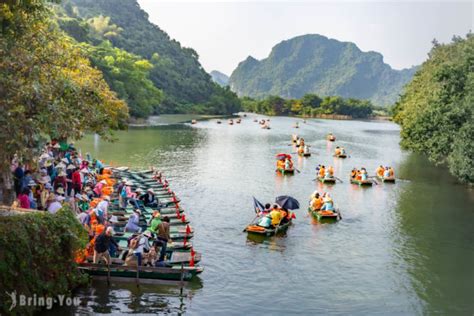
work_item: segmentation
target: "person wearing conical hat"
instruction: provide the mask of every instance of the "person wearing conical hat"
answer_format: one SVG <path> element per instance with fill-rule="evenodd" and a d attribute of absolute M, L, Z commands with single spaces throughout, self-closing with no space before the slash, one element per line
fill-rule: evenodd
<path fill-rule="evenodd" d="M 139 226 L 139 222 L 141 214 L 141 210 L 139 209 L 134 209 L 134 210 L 133 214 L 131 214 L 125 227 L 125 231 L 127 232 L 140 233 L 141 231 L 141 227 Z"/>
<path fill-rule="evenodd" d="M 329 193 L 326 193 L 323 198 L 323 203 L 324 201 L 323 207 L 322 205 L 321 210 L 332 211 L 334 211 L 334 206 L 333 201 Z"/>
<path fill-rule="evenodd" d="M 149 229 L 152 233 L 157 234 L 158 232 L 158 227 L 162 222 L 160 211 L 154 210 L 152 214 L 152 218 L 149 224 L 149 226 L 148 231 Z"/>

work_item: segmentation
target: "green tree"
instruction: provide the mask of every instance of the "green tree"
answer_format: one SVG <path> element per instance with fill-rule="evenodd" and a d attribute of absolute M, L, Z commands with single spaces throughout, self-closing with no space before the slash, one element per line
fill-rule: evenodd
<path fill-rule="evenodd" d="M 404 93 L 394 109 L 395 119 L 402 127 L 401 134 L 402 139 L 401 144 L 406 148 L 426 154 L 431 161 L 437 164 L 447 164 L 452 173 L 457 176 L 460 181 L 467 183 L 474 183 L 474 152 L 473 123 L 474 101 L 473 97 L 474 89 L 474 37 L 470 32 L 465 39 L 456 36 L 451 44 L 440 44 L 435 42 L 427 60 L 415 75 L 413 81 L 406 86 Z"/>
<path fill-rule="evenodd" d="M 1 111 L 0 120 L 1 127 L 0 134 L 0 187 L 3 203 L 10 203 L 13 197 L 10 164 L 15 154 L 25 162 L 33 159 L 45 136 L 63 139 L 79 139 L 87 130 L 105 136 L 110 136 L 112 130 L 126 127 L 125 123 L 128 117 L 128 111 L 125 103 L 117 98 L 110 90 L 99 71 L 91 67 L 88 61 L 74 45 L 71 39 L 66 37 L 49 21 L 50 13 L 44 1 L 32 0 L 12 1 L 0 5 L 0 25 L 2 25 L 0 37 L 0 104 Z"/>

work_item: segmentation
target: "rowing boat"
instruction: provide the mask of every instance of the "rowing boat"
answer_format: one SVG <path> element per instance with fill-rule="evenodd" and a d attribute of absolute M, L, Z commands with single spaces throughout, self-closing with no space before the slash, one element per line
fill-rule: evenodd
<path fill-rule="evenodd" d="M 289 169 L 277 168 L 277 171 L 281 173 L 282 175 L 289 174 L 294 174 L 294 169 Z"/>
<path fill-rule="evenodd" d="M 395 178 L 393 177 L 385 177 L 377 175 L 376 178 L 382 182 L 385 183 L 395 183 Z"/>
<path fill-rule="evenodd" d="M 265 236 L 273 236 L 273 235 L 286 232 L 292 221 L 291 220 L 286 223 L 280 225 L 276 227 L 267 228 L 252 224 L 249 225 L 243 230 L 249 234 L 253 234 Z"/>
<path fill-rule="evenodd" d="M 336 182 L 336 178 L 334 177 L 327 178 L 325 177 L 318 177 L 318 181 L 325 184 L 335 184 Z"/>
<path fill-rule="evenodd" d="M 304 157 L 310 157 L 311 155 L 311 153 L 302 153 L 298 152 L 298 155 Z"/>
<path fill-rule="evenodd" d="M 340 218 L 339 214 L 338 212 L 326 211 L 317 210 L 313 210 L 310 208 L 308 208 L 308 210 L 312 215 L 315 218 L 319 221 L 322 222 L 335 222 L 339 220 Z"/>
<path fill-rule="evenodd" d="M 110 277 L 110 280 L 128 282 L 136 282 L 152 284 L 158 284 L 164 281 L 181 281 L 179 280 L 189 281 L 204 270 L 202 267 L 182 267 L 140 267 L 137 272 L 137 267 L 119 265 L 117 264 L 112 264 L 108 267 L 104 265 L 89 263 L 83 263 L 78 266 L 80 271 L 89 275 L 94 278 L 102 279 Z"/>
<path fill-rule="evenodd" d="M 333 142 L 337 139 L 336 138 L 334 135 L 327 135 L 327 140 Z"/>
<path fill-rule="evenodd" d="M 372 186 L 373 184 L 372 180 L 359 180 L 351 178 L 350 179 L 350 183 L 359 185 L 360 186 Z"/>
<path fill-rule="evenodd" d="M 334 157 L 339 158 L 347 158 L 347 155 L 345 154 L 340 154 L 338 155 L 334 155 Z"/>

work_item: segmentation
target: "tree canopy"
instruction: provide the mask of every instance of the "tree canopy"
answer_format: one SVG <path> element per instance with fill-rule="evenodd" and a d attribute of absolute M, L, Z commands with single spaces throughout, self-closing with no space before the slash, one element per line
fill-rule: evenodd
<path fill-rule="evenodd" d="M 452 42 L 448 44 L 440 44 L 435 41 L 428 60 L 422 64 L 420 70 L 416 73 L 412 82 L 408 84 L 400 100 L 395 107 L 395 119 L 402 127 L 401 135 L 402 139 L 401 143 L 404 147 L 427 155 L 431 161 L 437 164 L 447 164 L 451 172 L 461 181 L 467 183 L 474 183 L 474 35 L 470 32 L 465 38 L 454 37 Z"/>
<path fill-rule="evenodd" d="M 78 139 L 88 131 L 109 137 L 114 129 L 125 128 L 128 112 L 126 104 L 110 90 L 100 71 L 91 67 L 90 62 L 72 40 L 64 35 L 49 19 L 50 13 L 44 1 L 27 0 L 9 2 L 1 5 L 0 20 L 2 26 L 0 40 L 0 104 L 1 111 L 0 120 L 1 127 L 0 134 L 0 169 L 2 176 L 0 187 L 8 190 L 11 160 L 16 155 L 25 160 L 30 159 L 39 147 L 44 136 L 61 139 Z"/>

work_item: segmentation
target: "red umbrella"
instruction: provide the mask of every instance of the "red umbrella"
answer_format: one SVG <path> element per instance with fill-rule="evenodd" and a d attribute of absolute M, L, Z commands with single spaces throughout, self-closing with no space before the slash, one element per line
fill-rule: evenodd
<path fill-rule="evenodd" d="M 280 153 L 281 154 L 277 154 L 276 157 L 277 159 L 282 160 L 286 158 L 292 159 L 290 158 L 292 158 L 290 154 Z"/>

